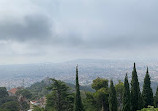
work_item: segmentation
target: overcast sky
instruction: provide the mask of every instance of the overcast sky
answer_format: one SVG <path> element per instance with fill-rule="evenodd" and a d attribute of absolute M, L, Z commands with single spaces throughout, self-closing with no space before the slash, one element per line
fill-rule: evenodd
<path fill-rule="evenodd" d="M 158 58 L 158 0 L 0 0 L 0 64 L 19 64 L 30 63 L 53 62 L 59 62 L 77 59 L 146 59 Z"/>

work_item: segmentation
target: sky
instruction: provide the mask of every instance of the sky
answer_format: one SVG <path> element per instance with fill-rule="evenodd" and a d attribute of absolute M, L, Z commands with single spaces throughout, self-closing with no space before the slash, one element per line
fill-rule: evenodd
<path fill-rule="evenodd" d="M 72 60 L 77 59 L 154 59 L 152 58 L 158 59 L 158 0 L 0 0 L 0 64 L 24 64 L 33 63 L 56 62 L 60 62 Z"/>

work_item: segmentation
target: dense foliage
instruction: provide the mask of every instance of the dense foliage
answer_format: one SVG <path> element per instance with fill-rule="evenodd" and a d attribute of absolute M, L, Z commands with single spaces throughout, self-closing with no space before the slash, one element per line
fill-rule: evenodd
<path fill-rule="evenodd" d="M 135 62 L 134 65 L 132 73 L 131 88 L 131 111 L 135 111 L 141 109 L 143 105 L 141 104 L 143 104 L 140 90 L 138 79 L 136 68 L 135 64 Z"/>
<path fill-rule="evenodd" d="M 22 96 L 28 99 L 31 99 L 32 98 L 32 94 L 29 90 L 25 89 L 20 89 L 22 90 L 18 90 L 16 93 L 17 96 L 23 95 Z"/>
<path fill-rule="evenodd" d="M 3 111 L 19 111 L 20 107 L 19 103 L 18 102 L 16 97 L 9 96 L 9 95 L 6 88 L 4 87 L 0 87 L 0 111 L 2 110 Z"/>
<path fill-rule="evenodd" d="M 124 83 L 119 80 L 118 82 L 119 83 L 115 85 L 116 92 L 117 100 L 118 107 L 118 111 L 121 111 L 123 106 L 123 95 L 124 87 Z"/>
<path fill-rule="evenodd" d="M 123 106 L 122 111 L 130 111 L 131 109 L 130 110 L 131 104 L 131 100 L 130 102 L 131 98 L 130 100 L 131 97 L 130 96 L 130 91 L 128 79 L 127 73 L 124 80 L 124 84 L 123 95 Z"/>
<path fill-rule="evenodd" d="M 57 111 L 72 111 L 73 109 L 73 103 L 74 99 L 72 94 L 68 86 L 63 82 L 59 80 L 52 79 L 51 78 L 52 82 L 51 86 L 47 89 L 51 90 L 51 93 L 47 95 L 47 103 L 46 108 L 47 110 L 54 109 Z"/>
<path fill-rule="evenodd" d="M 110 81 L 110 85 L 109 98 L 109 107 L 110 111 L 117 111 L 118 109 L 117 108 L 117 104 L 116 91 L 112 80 Z"/>
<path fill-rule="evenodd" d="M 48 94 L 49 94 L 50 91 L 46 89 L 46 88 L 50 86 L 51 82 L 49 79 L 50 78 L 47 78 L 45 79 L 40 82 L 35 83 L 31 85 L 31 86 L 27 88 L 32 94 L 32 99 L 37 99 L 42 97 Z"/>
<path fill-rule="evenodd" d="M 97 104 L 93 104 L 91 105 L 96 106 L 97 110 L 107 111 L 109 109 L 109 105 L 108 100 L 109 95 L 108 80 L 106 79 L 100 78 L 96 78 L 98 79 L 93 80 L 92 87 L 93 88 L 97 91 L 92 95 L 94 95 L 95 103 Z"/>
<path fill-rule="evenodd" d="M 136 111 L 142 109 L 144 106 L 147 107 L 154 104 L 147 102 L 153 100 L 153 93 L 150 84 L 151 84 L 150 77 L 148 71 L 148 69 L 144 80 L 144 82 L 142 94 L 141 94 L 135 63 L 134 64 L 134 68 L 133 66 L 131 85 L 129 84 L 127 74 L 126 75 L 124 81 L 124 83 L 120 81 L 115 85 L 111 79 L 110 84 L 110 88 L 108 84 L 109 82 L 108 80 L 103 78 L 99 78 L 99 77 L 94 80 L 93 79 L 92 88 L 95 90 L 91 90 L 91 92 L 86 91 L 84 94 L 80 89 L 78 73 L 78 67 L 76 67 L 76 83 L 75 87 L 71 83 L 70 86 L 74 89 L 70 90 L 68 87 L 64 82 L 58 80 L 52 79 L 54 82 L 50 83 L 52 84 L 51 91 L 53 91 L 49 94 L 47 94 L 47 101 L 46 110 L 51 111 L 61 111 L 59 110 L 68 111 L 96 111 Z M 158 101 L 158 90 L 154 98 L 154 103 L 155 107 L 157 107 Z M 63 105 L 66 101 L 69 105 Z M 68 92 L 68 96 L 63 95 L 62 97 L 62 93 L 66 95 Z M 149 109 L 144 109 L 141 111 L 145 111 Z M 60 91 L 58 93 L 57 89 L 58 90 Z M 60 89 L 64 89 L 63 91 Z M 75 93 L 74 95 L 73 97 L 73 93 Z M 73 104 L 74 102 L 74 106 L 73 108 Z M 70 99 L 66 99 L 66 98 L 69 98 Z"/>
<path fill-rule="evenodd" d="M 153 97 L 153 93 L 151 87 L 151 83 L 149 74 L 148 69 L 147 67 L 147 71 L 144 79 L 144 83 L 143 88 L 142 95 L 144 103 L 144 107 L 146 107 L 146 108 L 150 105 L 154 106 L 153 105 L 153 101 L 154 101 Z"/>

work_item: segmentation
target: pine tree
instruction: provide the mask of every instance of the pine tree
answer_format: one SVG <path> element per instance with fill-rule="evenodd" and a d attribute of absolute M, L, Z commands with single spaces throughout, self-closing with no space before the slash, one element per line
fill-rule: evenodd
<path fill-rule="evenodd" d="M 80 94 L 80 89 L 78 77 L 78 66 L 76 66 L 76 88 L 75 101 L 74 111 L 84 111 L 82 102 Z"/>
<path fill-rule="evenodd" d="M 109 107 L 108 99 L 109 97 L 109 93 L 108 80 L 106 79 L 100 78 L 98 77 L 97 79 L 93 80 L 92 87 L 92 88 L 96 90 L 96 92 L 92 94 L 95 96 L 93 96 L 96 102 L 94 103 L 93 101 L 93 108 L 95 106 L 96 109 L 100 111 L 100 110 L 103 111 L 108 111 Z"/>
<path fill-rule="evenodd" d="M 51 85 L 46 89 L 51 90 L 51 93 L 46 96 L 47 97 L 47 101 L 46 108 L 47 110 L 51 109 L 55 109 L 55 111 L 71 111 L 73 110 L 73 106 L 74 98 L 72 94 L 71 92 L 70 94 L 70 90 L 68 86 L 63 82 L 59 80 L 53 79 L 50 80 L 52 81 Z"/>
<path fill-rule="evenodd" d="M 142 95 L 144 103 L 144 107 L 146 107 L 147 109 L 148 105 L 153 105 L 153 94 L 151 86 L 150 75 L 149 77 L 148 67 L 147 70 L 144 80 L 144 83 L 143 88 Z"/>
<path fill-rule="evenodd" d="M 130 92 L 128 78 L 127 73 L 124 80 L 124 86 L 123 99 L 123 107 L 122 111 L 130 111 Z"/>
<path fill-rule="evenodd" d="M 132 73 L 131 88 L 131 111 L 136 111 L 142 108 L 143 105 L 142 100 L 140 89 L 138 79 L 136 68 L 135 62 L 134 65 Z"/>
<path fill-rule="evenodd" d="M 117 111 L 117 101 L 116 92 L 112 79 L 110 82 L 110 86 L 109 99 L 109 107 L 110 111 Z"/>

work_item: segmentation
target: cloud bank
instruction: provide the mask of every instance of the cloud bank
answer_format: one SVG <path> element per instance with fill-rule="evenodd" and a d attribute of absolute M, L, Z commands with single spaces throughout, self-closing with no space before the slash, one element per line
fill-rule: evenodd
<path fill-rule="evenodd" d="M 1 0 L 0 5 L 0 42 L 1 50 L 0 57 L 2 64 L 19 63 L 49 62 L 56 62 L 66 60 L 76 59 L 81 58 L 102 58 L 106 59 L 135 58 L 157 58 L 158 54 L 156 51 L 158 46 L 158 30 L 158 17 L 157 13 L 158 9 L 158 0 L 139 0 L 141 1 L 133 0 L 96 0 L 53 0 L 26 0 L 15 0 L 11 1 L 7 0 Z"/>

